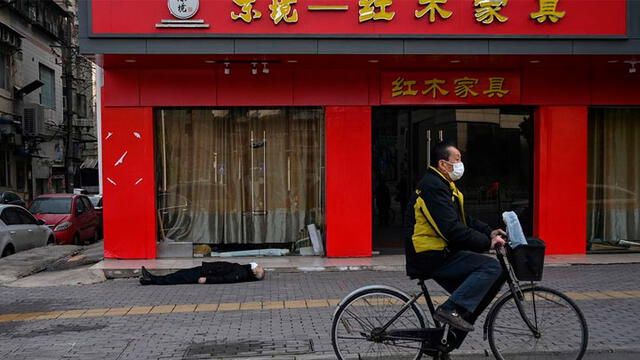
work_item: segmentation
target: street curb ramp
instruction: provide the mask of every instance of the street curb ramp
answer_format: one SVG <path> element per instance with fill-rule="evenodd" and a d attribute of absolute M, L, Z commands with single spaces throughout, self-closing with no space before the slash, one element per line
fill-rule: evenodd
<path fill-rule="evenodd" d="M 62 258 L 75 255 L 82 250 L 82 246 L 68 245 L 47 245 L 49 246 L 40 247 L 20 252 L 7 257 L 0 258 L 0 286 L 44 270 L 51 264 Z"/>

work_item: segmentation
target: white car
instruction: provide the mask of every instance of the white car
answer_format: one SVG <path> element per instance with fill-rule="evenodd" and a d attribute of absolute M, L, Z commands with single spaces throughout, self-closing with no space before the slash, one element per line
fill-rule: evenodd
<path fill-rule="evenodd" d="M 55 244 L 55 238 L 52 230 L 44 224 L 44 221 L 35 219 L 27 210 L 19 206 L 11 205 L 0 205 L 0 252 L 1 258 L 18 252 L 37 247 L 45 246 L 49 244 Z"/>

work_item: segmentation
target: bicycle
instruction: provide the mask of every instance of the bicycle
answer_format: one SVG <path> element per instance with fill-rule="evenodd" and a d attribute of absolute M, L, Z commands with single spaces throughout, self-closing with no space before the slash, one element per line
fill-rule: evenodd
<path fill-rule="evenodd" d="M 448 359 L 448 353 L 453 350 L 450 345 L 455 339 L 455 333 L 449 331 L 449 324 L 442 324 L 434 319 L 435 308 L 425 283 L 425 279 L 419 279 L 418 284 L 422 290 L 416 295 L 411 296 L 394 287 L 382 285 L 371 285 L 354 290 L 339 303 L 334 312 L 332 324 L 332 344 L 338 360 L 357 359 L 420 359 L 425 353 L 436 359 Z M 531 276 L 525 269 L 515 268 L 510 260 L 513 256 L 513 250 L 501 247 L 496 250 L 496 255 L 507 276 L 508 289 L 494 303 L 487 314 L 483 328 L 483 338 L 488 341 L 493 354 L 497 360 L 508 360 L 524 352 L 536 354 L 541 351 L 559 353 L 577 360 L 582 359 L 588 343 L 588 330 L 586 321 L 581 311 L 573 301 L 560 291 L 536 285 L 534 281 L 541 281 L 542 264 L 540 264 L 539 276 Z M 417 301 L 423 296 L 431 316 L 427 318 Z"/>

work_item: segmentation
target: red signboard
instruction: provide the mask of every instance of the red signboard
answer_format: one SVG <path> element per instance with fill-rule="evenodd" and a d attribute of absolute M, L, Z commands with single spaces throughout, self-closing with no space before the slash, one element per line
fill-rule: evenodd
<path fill-rule="evenodd" d="M 464 72 L 403 72 L 383 73 L 381 77 L 381 104 L 387 105 L 432 104 L 441 105 L 445 104 L 466 105 L 480 104 L 484 105 L 503 104 L 520 104 L 520 78 L 518 73 L 510 72 L 478 72 L 468 71 Z"/>
<path fill-rule="evenodd" d="M 206 34 L 212 37 L 221 36 L 256 35 L 264 36 L 353 35 L 391 36 L 396 35 L 476 35 L 625 35 L 627 30 L 627 0 L 89 0 L 91 5 L 91 37 L 103 34 Z"/>

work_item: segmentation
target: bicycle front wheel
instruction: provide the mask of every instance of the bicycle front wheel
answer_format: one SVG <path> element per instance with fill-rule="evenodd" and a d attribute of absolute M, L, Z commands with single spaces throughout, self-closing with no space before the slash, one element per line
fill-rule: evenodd
<path fill-rule="evenodd" d="M 387 288 L 371 288 L 356 293 L 346 300 L 337 310 L 334 316 L 332 326 L 332 344 L 338 360 L 357 359 L 421 359 L 421 341 L 396 337 L 386 336 L 384 332 L 375 337 L 376 331 L 399 313 L 401 309 L 409 300 L 404 294 Z M 423 316 L 416 303 L 414 303 L 392 323 L 388 330 L 420 329 L 425 327 Z"/>
<path fill-rule="evenodd" d="M 522 317 L 513 294 L 501 299 L 487 316 L 489 346 L 497 360 L 518 359 L 540 359 L 552 353 L 562 354 L 564 359 L 582 359 L 588 343 L 588 328 L 584 317 L 581 311 L 574 302 L 561 292 L 543 287 L 534 286 L 522 289 L 522 298 L 520 302 L 523 312 L 538 333 L 537 335 L 528 327 Z"/>

